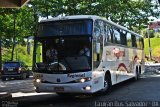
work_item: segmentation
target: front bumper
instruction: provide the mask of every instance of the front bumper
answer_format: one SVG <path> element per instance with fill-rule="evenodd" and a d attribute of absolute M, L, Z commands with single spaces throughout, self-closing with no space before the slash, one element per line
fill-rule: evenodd
<path fill-rule="evenodd" d="M 42 83 L 34 83 L 36 93 L 37 92 L 50 92 L 65 93 L 93 93 L 91 84 L 91 80 L 90 82 L 78 83 L 72 83 L 68 84 L 70 83 L 64 84 L 56 84 Z M 87 89 L 85 88 L 88 87 Z M 90 90 L 89 88 L 90 86 Z"/>

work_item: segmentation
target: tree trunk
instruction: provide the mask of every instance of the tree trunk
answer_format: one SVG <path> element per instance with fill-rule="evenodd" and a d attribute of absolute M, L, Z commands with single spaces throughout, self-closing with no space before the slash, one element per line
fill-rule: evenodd
<path fill-rule="evenodd" d="M 12 50 L 11 57 L 11 61 L 13 61 L 14 53 L 15 46 L 16 34 L 16 16 L 14 14 L 14 29 L 13 42 Z"/>
<path fill-rule="evenodd" d="M 1 32 L 0 30 L 0 73 L 2 69 L 2 48 L 1 41 L 2 37 Z"/>
<path fill-rule="evenodd" d="M 34 26 L 34 30 L 33 35 L 34 33 L 34 38 L 35 38 L 37 34 L 36 35 L 38 28 L 37 30 L 38 20 L 38 15 L 35 13 L 37 12 L 36 8 L 33 8 L 34 16 L 34 22 L 35 22 Z M 34 48 L 33 53 L 32 66 L 32 70 L 33 70 L 35 65 L 36 59 L 36 44 L 38 42 L 34 40 Z"/>

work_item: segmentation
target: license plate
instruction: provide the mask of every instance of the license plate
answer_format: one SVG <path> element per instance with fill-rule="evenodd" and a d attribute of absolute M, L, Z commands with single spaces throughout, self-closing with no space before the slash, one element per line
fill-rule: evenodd
<path fill-rule="evenodd" d="M 8 71 L 13 71 L 13 69 L 8 69 Z"/>
<path fill-rule="evenodd" d="M 54 91 L 56 91 L 60 92 L 64 91 L 64 87 L 54 87 Z"/>

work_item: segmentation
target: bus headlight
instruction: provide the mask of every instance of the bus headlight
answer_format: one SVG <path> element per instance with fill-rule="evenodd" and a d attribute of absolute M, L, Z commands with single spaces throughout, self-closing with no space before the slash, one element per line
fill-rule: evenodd
<path fill-rule="evenodd" d="M 75 81 L 78 82 L 82 82 L 80 83 L 86 82 L 91 80 L 91 77 L 85 77 L 87 78 L 82 78 Z"/>
<path fill-rule="evenodd" d="M 41 79 L 36 79 L 35 82 L 40 83 L 41 83 Z"/>
<path fill-rule="evenodd" d="M 39 74 L 34 74 L 34 75 L 33 79 L 34 77 L 33 82 L 37 83 L 41 83 L 43 79 L 42 80 L 43 75 Z"/>

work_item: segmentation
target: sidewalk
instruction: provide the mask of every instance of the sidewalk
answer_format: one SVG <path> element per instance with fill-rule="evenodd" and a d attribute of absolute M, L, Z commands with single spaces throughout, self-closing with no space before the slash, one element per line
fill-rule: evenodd
<path fill-rule="evenodd" d="M 11 99 L 12 98 L 12 94 L 8 93 L 0 93 L 0 101 L 7 100 Z"/>

